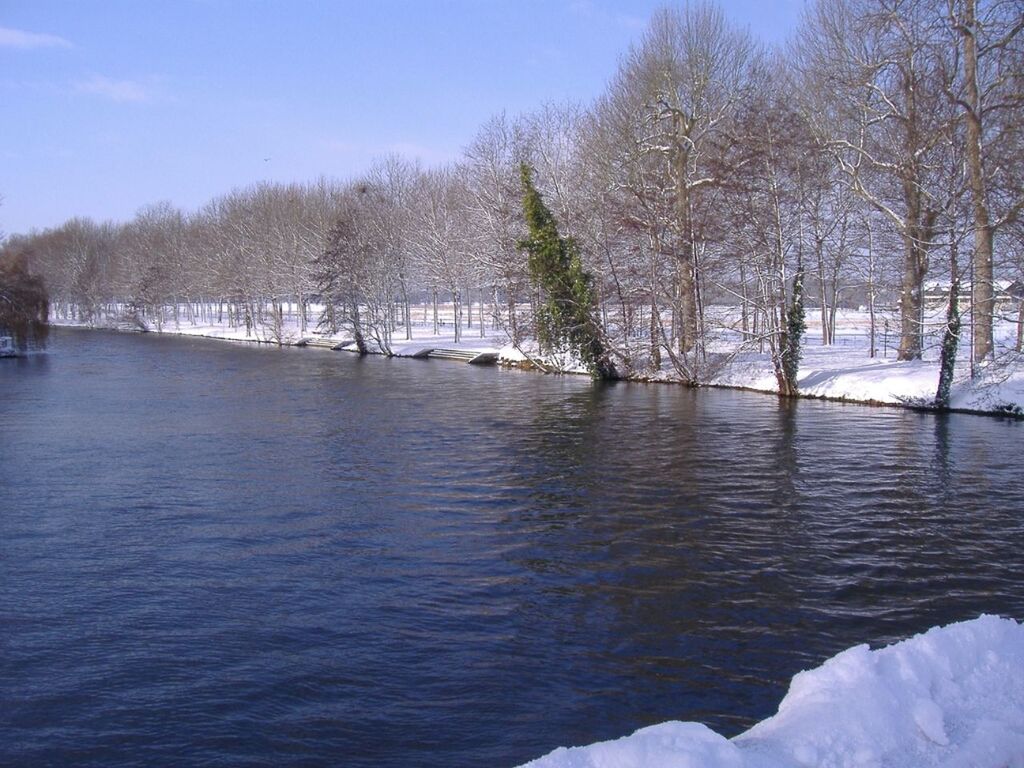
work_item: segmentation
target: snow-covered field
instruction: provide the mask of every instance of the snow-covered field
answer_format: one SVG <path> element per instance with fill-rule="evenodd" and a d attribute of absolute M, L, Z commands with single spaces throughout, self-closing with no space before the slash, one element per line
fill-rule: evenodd
<path fill-rule="evenodd" d="M 851 401 L 903 405 L 926 405 L 934 399 L 938 380 L 938 353 L 933 337 L 922 361 L 901 362 L 896 360 L 897 333 L 878 331 L 876 358 L 869 357 L 868 314 L 854 310 L 839 311 L 834 345 L 824 347 L 820 341 L 820 327 L 814 312 L 809 312 L 798 388 L 804 395 Z M 1013 322 L 1001 322 L 996 329 L 998 357 L 970 376 L 969 349 L 961 349 L 951 403 L 953 408 L 981 412 L 1024 412 L 1024 355 L 1013 351 L 1016 329 Z M 474 327 L 462 329 L 460 343 L 455 343 L 450 306 L 442 308 L 442 324 L 437 335 L 425 307 L 413 309 L 412 340 L 406 340 L 403 328 L 397 331 L 392 341 L 392 352 L 399 356 L 412 356 L 430 348 L 454 348 L 468 351 L 497 352 L 505 362 L 523 361 L 523 353 L 510 345 L 503 329 L 487 326 L 481 336 L 476 311 Z M 161 332 L 242 341 L 293 344 L 310 339 L 339 343 L 352 340 L 343 333 L 324 337 L 311 327 L 303 333 L 294 319 L 287 316 L 279 332 L 266 325 L 256 325 L 247 333 L 245 326 L 229 327 L 227 323 L 164 323 Z M 743 388 L 767 392 L 778 391 L 771 361 L 766 353 L 742 352 L 712 378 L 711 385 Z M 666 368 L 658 379 L 672 380 L 673 372 Z"/>
<path fill-rule="evenodd" d="M 925 633 L 877 651 L 859 645 L 834 656 L 818 668 L 795 675 L 777 713 L 730 741 L 699 723 L 668 722 L 642 729 L 628 737 L 584 747 L 561 748 L 526 765 L 532 768 L 922 768 L 929 765 L 950 768 L 1024 768 L 1024 623 L 988 615 Z"/>
<path fill-rule="evenodd" d="M 869 357 L 868 317 L 864 311 L 842 310 L 838 313 L 835 344 L 824 347 L 820 341 L 820 323 L 809 313 L 798 386 L 803 395 L 863 402 L 914 405 L 926 405 L 935 397 L 939 373 L 937 344 L 933 335 L 921 361 L 896 361 L 897 333 L 893 331 L 876 336 L 876 357 Z M 963 343 L 959 355 L 951 401 L 952 408 L 985 412 L 1024 409 L 1024 355 L 1014 352 L 1016 328 L 1013 322 L 1002 322 L 996 325 L 997 358 L 977 369 L 972 380 L 968 345 Z M 765 355 L 741 354 L 714 380 L 715 384 L 776 392 L 777 386 L 770 359 Z M 961 336 L 968 337 L 969 329 L 965 328 Z M 890 326 L 896 327 L 895 317 Z"/>

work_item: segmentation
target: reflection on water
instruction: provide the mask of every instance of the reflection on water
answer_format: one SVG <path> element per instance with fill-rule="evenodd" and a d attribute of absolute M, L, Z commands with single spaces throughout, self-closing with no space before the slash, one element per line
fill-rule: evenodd
<path fill-rule="evenodd" d="M 315 350 L 265 349 L 194 340 L 62 331 L 49 354 L 0 368 L 0 763 L 107 765 L 247 764 L 381 766 L 511 765 L 563 745 L 611 738 L 664 719 L 697 719 L 730 735 L 773 712 L 791 675 L 856 642 L 881 643 L 984 611 L 1024 617 L 1024 479 L 1019 471 L 1021 423 L 636 384 L 595 385 L 588 381 L 427 361 L 367 359 Z"/>

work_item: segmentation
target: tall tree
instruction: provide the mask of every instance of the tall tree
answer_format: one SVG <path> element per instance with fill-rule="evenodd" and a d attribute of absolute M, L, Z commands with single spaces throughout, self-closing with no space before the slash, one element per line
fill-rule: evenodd
<path fill-rule="evenodd" d="M 518 243 L 522 235 L 521 193 L 518 175 L 518 165 L 526 151 L 522 126 L 502 114 L 492 118 L 485 123 L 465 151 L 468 215 L 471 239 L 475 241 L 472 254 L 485 278 L 491 282 L 496 306 L 499 292 L 503 295 L 506 317 L 504 321 L 507 333 L 514 344 L 520 343 L 517 305 L 523 300 L 527 281 L 525 266 Z"/>
<path fill-rule="evenodd" d="M 654 192 L 661 186 L 671 203 L 670 242 L 659 243 L 659 249 L 670 250 L 676 257 L 676 284 L 672 298 L 677 321 L 674 326 L 679 355 L 702 358 L 704 335 L 701 260 L 709 238 L 701 226 L 714 197 L 710 193 L 743 165 L 732 153 L 735 143 L 731 125 L 740 104 L 756 91 L 762 66 L 760 50 L 748 33 L 730 25 L 720 8 L 706 3 L 692 3 L 677 9 L 664 8 L 655 14 L 639 46 L 631 50 L 622 63 L 605 104 L 611 112 L 609 120 L 636 144 L 635 158 L 642 161 L 651 156 L 658 158 L 667 183 L 647 187 Z"/>
<path fill-rule="evenodd" d="M 904 252 L 900 296 L 900 360 L 920 359 L 924 348 L 923 287 L 936 234 L 936 223 L 944 204 L 935 191 L 944 187 L 936 178 L 936 160 L 951 116 L 944 106 L 940 75 L 942 50 L 935 37 L 937 0 L 818 0 L 806 17 L 794 54 L 804 79 L 800 92 L 809 120 L 856 192 L 868 203 L 884 215 L 901 235 Z"/>
<path fill-rule="evenodd" d="M 1024 29 L 1024 17 L 1019 2 L 964 0 L 948 0 L 949 23 L 959 39 L 962 64 L 958 71 L 951 74 L 951 93 L 962 112 L 965 129 L 966 166 L 971 194 L 973 225 L 973 245 L 971 301 L 974 359 L 983 360 L 993 355 L 994 293 L 994 236 L 997 228 L 1019 213 L 1024 203 L 1024 195 L 1012 194 L 1002 199 L 1000 215 L 993 216 L 989 166 L 993 165 L 992 134 L 999 141 L 1003 138 L 994 129 L 1002 123 L 1024 120 L 1024 93 L 1019 93 L 1020 75 L 1012 73 L 1023 64 L 1020 44 Z"/>
<path fill-rule="evenodd" d="M 617 372 L 607 353 L 595 315 L 596 303 L 590 275 L 584 270 L 579 250 L 574 241 L 560 236 L 556 221 L 534 185 L 530 167 L 523 162 L 520 169 L 523 192 L 523 205 L 529 236 L 521 245 L 528 254 L 528 267 L 531 279 L 544 296 L 537 312 L 538 339 L 544 351 L 554 352 L 566 347 L 576 354 L 594 378 L 617 379 Z"/>
<path fill-rule="evenodd" d="M 467 193 L 464 179 L 465 169 L 458 166 L 446 166 L 421 173 L 415 186 L 409 236 L 418 267 L 425 277 L 434 296 L 439 292 L 446 293 L 452 301 L 452 320 L 455 343 L 460 343 L 466 302 L 466 286 L 472 270 L 468 251 L 470 247 L 470 234 L 467 219 Z"/>

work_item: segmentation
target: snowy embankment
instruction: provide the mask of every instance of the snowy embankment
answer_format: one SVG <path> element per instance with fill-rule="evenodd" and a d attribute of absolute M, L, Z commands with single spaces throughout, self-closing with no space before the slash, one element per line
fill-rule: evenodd
<path fill-rule="evenodd" d="M 897 326 L 897 316 L 879 315 L 874 358 L 870 354 L 870 319 L 866 311 L 843 309 L 837 311 L 834 343 L 827 345 L 820 343 L 821 323 L 817 312 L 809 312 L 798 379 L 799 392 L 804 396 L 856 402 L 928 407 L 935 398 L 939 376 L 939 343 L 943 326 L 944 309 L 932 307 L 927 315 L 923 360 L 897 361 L 898 334 L 891 330 Z M 963 330 L 949 406 L 956 410 L 1021 414 L 1024 410 L 1024 355 L 1015 351 L 1018 330 L 1016 322 L 1001 317 L 995 325 L 996 358 L 975 367 L 972 377 L 969 327 Z M 769 355 L 741 351 L 711 380 L 713 385 L 776 392 L 778 387 Z M 720 308 L 727 323 L 730 319 L 728 308 Z"/>
<path fill-rule="evenodd" d="M 812 341 L 804 347 L 798 381 L 800 393 L 805 396 L 867 403 L 918 406 L 927 406 L 935 397 L 938 379 L 938 360 L 897 361 L 891 350 L 888 357 L 869 358 L 860 346 L 822 346 Z M 950 405 L 956 410 L 1009 413 L 1024 411 L 1024 356 L 1009 354 L 980 368 L 973 380 L 965 363 L 958 364 Z M 776 393 L 778 386 L 770 361 L 759 355 L 740 355 L 711 382 L 717 386 L 735 387 Z"/>
<path fill-rule="evenodd" d="M 876 358 L 868 355 L 867 313 L 851 310 L 840 310 L 835 344 L 824 347 L 816 335 L 821 327 L 809 316 L 798 383 L 802 395 L 854 402 L 917 406 L 927 406 L 935 397 L 938 379 L 937 350 L 930 346 L 923 361 L 898 362 L 895 358 L 896 337 L 879 338 Z M 961 349 L 951 404 L 956 410 L 1021 414 L 1024 410 L 1024 355 L 1011 351 L 1015 340 L 1016 324 L 1002 321 L 996 328 L 1000 356 L 970 377 L 968 349 Z M 508 344 L 508 335 L 500 328 L 487 327 L 483 336 L 478 325 L 463 329 L 456 343 L 449 304 L 442 312 L 443 319 L 437 335 L 423 308 L 416 308 L 409 340 L 401 329 L 392 338 L 391 347 L 394 356 L 415 357 L 430 349 L 456 349 L 472 352 L 498 354 L 500 361 L 514 364 L 528 359 L 519 349 Z M 312 330 L 301 331 L 294 319 L 286 317 L 283 326 L 275 331 L 258 324 L 247 331 L 244 326 L 231 327 L 227 323 L 199 324 L 166 322 L 160 332 L 228 340 L 296 345 L 312 339 L 323 345 L 355 351 L 350 338 L 343 333 L 325 336 Z M 773 392 L 778 388 L 770 358 L 766 353 L 741 352 L 711 378 L 710 385 Z M 661 373 L 645 380 L 673 381 L 677 376 L 667 362 Z"/>
<path fill-rule="evenodd" d="M 915 768 L 930 766 L 954 768 L 1024 768 L 1024 624 L 988 615 L 933 630 L 874 652 L 864 645 L 845 650 L 816 669 L 795 675 L 777 713 L 730 741 L 699 723 L 670 722 L 641 729 L 630 736 L 585 747 L 559 749 L 526 765 L 532 768 Z"/>

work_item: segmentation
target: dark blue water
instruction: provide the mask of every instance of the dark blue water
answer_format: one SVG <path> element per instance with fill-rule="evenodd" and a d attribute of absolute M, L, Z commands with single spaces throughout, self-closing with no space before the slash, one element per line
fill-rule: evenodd
<path fill-rule="evenodd" d="M 774 711 L 791 675 L 857 642 L 882 643 L 985 611 L 1024 618 L 1024 423 L 812 402 L 786 403 L 752 394 L 592 382 L 434 361 L 367 359 L 326 351 L 258 348 L 198 340 L 68 331 L 55 333 L 49 355 L 0 363 L 0 765 L 429 766 L 514 765 L 559 746 L 612 738 L 665 719 L 701 720 L 730 736 Z"/>

